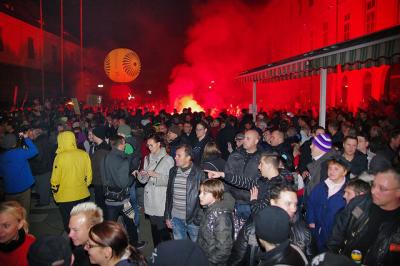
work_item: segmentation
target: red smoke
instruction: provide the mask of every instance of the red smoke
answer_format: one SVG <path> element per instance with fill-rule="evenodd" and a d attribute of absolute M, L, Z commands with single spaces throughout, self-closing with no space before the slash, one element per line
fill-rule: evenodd
<path fill-rule="evenodd" d="M 235 82 L 234 77 L 240 72 L 248 68 L 257 66 L 266 63 L 265 47 L 267 43 L 267 36 L 265 32 L 267 14 L 264 7 L 258 6 L 248 6 L 238 1 L 212 1 L 206 4 L 194 7 L 197 23 L 188 30 L 188 44 L 184 51 L 185 63 L 177 66 L 173 70 L 171 76 L 172 80 L 168 87 L 170 99 L 170 104 L 180 110 L 183 106 L 179 104 L 181 97 L 191 95 L 204 109 L 228 107 L 229 104 L 247 106 L 251 101 L 251 90 Z"/>

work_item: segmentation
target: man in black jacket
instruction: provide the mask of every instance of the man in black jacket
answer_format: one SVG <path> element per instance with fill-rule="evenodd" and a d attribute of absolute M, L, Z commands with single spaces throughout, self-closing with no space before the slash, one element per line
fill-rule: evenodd
<path fill-rule="evenodd" d="M 358 141 L 356 136 L 346 136 L 343 141 L 343 152 L 342 156 L 350 163 L 351 167 L 349 173 L 349 178 L 353 178 L 359 175 L 364 171 L 368 171 L 368 160 L 366 155 L 361 152 L 357 150 Z"/>
<path fill-rule="evenodd" d="M 52 170 L 52 166 L 55 154 L 55 146 L 51 144 L 47 135 L 43 128 L 39 126 L 35 127 L 28 131 L 28 135 L 33 141 L 38 150 L 38 154 L 36 156 L 29 160 L 30 168 L 31 166 L 32 173 L 35 177 L 35 187 L 36 191 L 39 195 L 39 202 L 35 207 L 41 207 L 49 205 L 50 201 L 50 194 L 51 190 L 50 185 L 50 179 Z"/>
<path fill-rule="evenodd" d="M 294 171 L 294 164 L 293 151 L 290 144 L 286 141 L 285 142 L 284 133 L 279 130 L 275 130 L 271 133 L 270 144 L 272 148 L 272 152 L 275 152 L 279 154 L 285 161 L 285 168 L 286 168 L 290 171 Z"/>
<path fill-rule="evenodd" d="M 258 166 L 260 161 L 261 153 L 257 147 L 260 137 L 257 131 L 253 130 L 248 130 L 245 134 L 245 138 L 243 144 L 243 148 L 240 148 L 235 151 L 231 153 L 226 163 L 224 173 L 229 174 L 243 176 L 247 178 L 257 180 L 259 176 Z M 236 201 L 235 208 L 237 216 L 245 220 L 249 217 L 251 213 L 250 204 L 250 194 L 249 190 L 244 189 L 237 186 L 232 185 L 228 185 L 230 192 Z"/>
<path fill-rule="evenodd" d="M 355 197 L 337 218 L 333 230 L 331 239 L 327 243 L 328 249 L 334 252 L 348 256 L 350 256 L 353 250 L 359 250 L 362 254 L 362 264 L 367 265 L 384 265 L 389 266 L 400 265 L 400 252 L 398 252 L 400 245 L 400 174 L 393 169 L 389 169 L 375 174 L 374 183 L 371 190 L 371 194 Z"/>
<path fill-rule="evenodd" d="M 170 169 L 166 198 L 165 214 L 164 215 L 168 228 L 172 229 L 175 240 L 180 239 L 187 239 L 188 234 L 191 240 L 196 242 L 198 234 L 199 226 L 198 227 L 201 217 L 201 210 L 198 196 L 201 182 L 206 179 L 205 178 L 204 172 L 192 162 L 192 150 L 190 146 L 186 144 L 183 144 L 177 147 L 175 159 L 176 166 Z"/>

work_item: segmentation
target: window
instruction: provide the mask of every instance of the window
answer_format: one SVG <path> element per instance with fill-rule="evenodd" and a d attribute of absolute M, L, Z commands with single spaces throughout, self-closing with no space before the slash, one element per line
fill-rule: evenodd
<path fill-rule="evenodd" d="M 367 72 L 364 77 L 363 84 L 363 91 L 362 96 L 363 94 L 362 102 L 366 102 L 370 99 L 372 90 L 372 76 L 370 72 Z"/>
<path fill-rule="evenodd" d="M 34 44 L 34 40 L 32 38 L 28 38 L 28 58 L 30 59 L 34 59 L 35 57 Z"/>
<path fill-rule="evenodd" d="M 350 14 L 348 14 L 344 16 L 344 40 L 349 40 L 350 38 Z"/>
<path fill-rule="evenodd" d="M 324 22 L 323 25 L 323 44 L 325 47 L 328 43 L 328 22 Z"/>
<path fill-rule="evenodd" d="M 0 51 L 4 51 L 4 46 L 2 34 L 2 27 L 0 27 Z"/>
<path fill-rule="evenodd" d="M 376 9 L 376 1 L 374 0 L 366 0 L 366 3 L 365 8 L 366 6 L 365 13 L 365 23 L 366 33 L 370 33 L 374 31 L 375 30 L 376 14 L 375 15 Z"/>

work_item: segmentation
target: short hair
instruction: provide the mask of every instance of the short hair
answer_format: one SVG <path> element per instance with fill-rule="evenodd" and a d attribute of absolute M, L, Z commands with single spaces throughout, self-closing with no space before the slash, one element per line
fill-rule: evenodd
<path fill-rule="evenodd" d="M 357 137 L 361 137 L 364 138 L 368 143 L 369 141 L 369 134 L 365 133 L 367 132 L 362 131 L 358 131 L 356 135 Z"/>
<path fill-rule="evenodd" d="M 357 196 L 363 194 L 369 193 L 371 188 L 369 184 L 369 183 L 357 178 L 358 179 L 353 179 L 349 181 L 346 185 L 346 187 L 352 188 Z"/>
<path fill-rule="evenodd" d="M 204 192 L 208 192 L 212 194 L 215 199 L 219 201 L 223 199 L 224 187 L 224 185 L 222 181 L 218 179 L 208 179 L 202 182 L 200 187 L 203 188 Z"/>
<path fill-rule="evenodd" d="M 270 190 L 270 199 L 278 200 L 280 197 L 282 192 L 291 192 L 296 193 L 296 189 L 291 185 L 287 184 L 280 184 L 282 185 L 277 185 L 273 186 Z"/>
<path fill-rule="evenodd" d="M 355 140 L 358 144 L 358 140 L 356 136 L 352 135 L 347 135 L 349 136 L 344 137 L 343 142 L 344 144 L 347 140 L 351 139 Z"/>
<path fill-rule="evenodd" d="M 389 168 L 381 171 L 379 171 L 374 175 L 381 174 L 393 175 L 394 178 L 398 183 L 400 186 L 400 173 L 393 168 Z"/>
<path fill-rule="evenodd" d="M 212 142 L 209 142 L 205 145 L 203 153 L 203 159 L 206 159 L 214 155 L 215 156 L 221 156 L 221 152 L 218 148 L 217 144 L 215 142 L 211 141 Z"/>
<path fill-rule="evenodd" d="M 115 135 L 110 138 L 110 144 L 113 148 L 117 148 L 117 147 L 125 142 L 125 138 L 124 137 L 119 135 Z"/>
<path fill-rule="evenodd" d="M 270 164 L 275 168 L 278 169 L 281 161 L 279 157 L 279 155 L 264 153 L 261 155 L 260 162 L 262 159 L 265 163 Z"/>
<path fill-rule="evenodd" d="M 390 136 L 389 140 L 391 140 L 395 138 L 399 135 L 400 135 L 400 129 L 396 129 L 390 132 Z"/>
<path fill-rule="evenodd" d="M 193 158 L 193 151 L 191 146 L 187 144 L 179 144 L 181 145 L 177 146 L 176 151 L 180 149 L 183 149 L 185 153 L 186 156 L 190 156 L 192 160 Z"/>
<path fill-rule="evenodd" d="M 78 204 L 73 207 L 70 213 L 70 216 L 74 216 L 80 214 L 84 214 L 87 219 L 88 224 L 91 226 L 103 222 L 103 210 L 94 203 L 92 202 L 84 202 L 79 204 Z"/>
<path fill-rule="evenodd" d="M 22 207 L 20 203 L 16 201 L 5 201 L 0 203 L 0 213 L 7 213 L 11 215 L 16 218 L 19 223 L 21 220 L 23 224 L 23 228 L 26 233 L 28 233 L 28 227 L 29 225 L 26 219 L 26 210 Z"/>

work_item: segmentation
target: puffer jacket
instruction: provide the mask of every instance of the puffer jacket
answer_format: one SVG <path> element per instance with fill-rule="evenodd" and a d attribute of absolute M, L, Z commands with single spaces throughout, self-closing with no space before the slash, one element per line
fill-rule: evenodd
<path fill-rule="evenodd" d="M 210 206 L 205 208 L 205 212 L 200 224 L 198 238 L 197 242 L 203 250 L 208 258 L 210 265 L 225 265 L 230 255 L 233 242 L 233 211 L 235 202 L 232 196 L 228 193 L 224 193 L 224 197 L 223 200 L 215 203 Z"/>
<path fill-rule="evenodd" d="M 58 146 L 56 153 L 57 154 L 54 161 L 52 174 L 50 182 L 54 197 L 56 202 L 68 202 L 80 200 L 89 197 L 90 195 L 88 188 L 92 181 L 92 173 L 91 162 L 88 154 L 85 152 L 77 148 L 76 140 L 74 133 L 67 131 L 60 133 L 57 138 Z"/>
<path fill-rule="evenodd" d="M 365 234 L 368 230 L 369 212 L 373 202 L 370 194 L 359 196 L 351 200 L 349 204 L 338 216 L 332 232 L 332 236 L 327 243 L 327 246 L 330 251 L 348 256 L 350 256 L 354 246 Z M 373 244 L 372 242 L 367 253 L 362 255 L 363 259 L 362 264 L 366 265 L 387 266 L 391 266 L 400 265 L 400 262 L 395 257 L 395 252 L 390 251 L 390 245 L 397 246 L 400 244 L 400 217 L 397 217 L 397 221 L 384 223 L 380 226 L 378 235 L 377 235 Z"/>
<path fill-rule="evenodd" d="M 186 190 L 187 194 L 186 199 L 186 223 L 194 223 L 198 225 L 200 223 L 201 215 L 201 209 L 198 196 L 201 182 L 205 180 L 205 175 L 203 171 L 199 167 L 194 164 L 192 164 L 190 173 L 187 179 Z M 167 190 L 164 217 L 167 221 L 168 220 L 172 219 L 171 212 L 172 212 L 173 202 L 174 184 L 177 172 L 177 166 L 170 168 Z"/>
<path fill-rule="evenodd" d="M 174 166 L 174 161 L 172 157 L 167 154 L 165 148 L 161 148 L 160 152 L 157 154 L 150 154 L 145 157 L 143 170 L 150 170 L 154 171 L 159 175 L 156 177 L 151 177 L 148 179 L 140 175 L 138 177 L 139 183 L 146 184 L 144 190 L 144 205 L 145 213 L 152 216 L 163 216 L 165 209 L 166 194 L 170 169 Z"/>
<path fill-rule="evenodd" d="M 237 175 L 256 180 L 259 176 L 258 166 L 261 156 L 261 152 L 257 151 L 252 154 L 247 153 L 243 148 L 239 148 L 230 155 L 226 163 L 224 172 Z M 249 204 L 250 198 L 250 194 L 249 190 L 237 187 L 233 185 L 229 185 L 229 190 L 232 195 L 235 199 L 237 203 Z"/>

